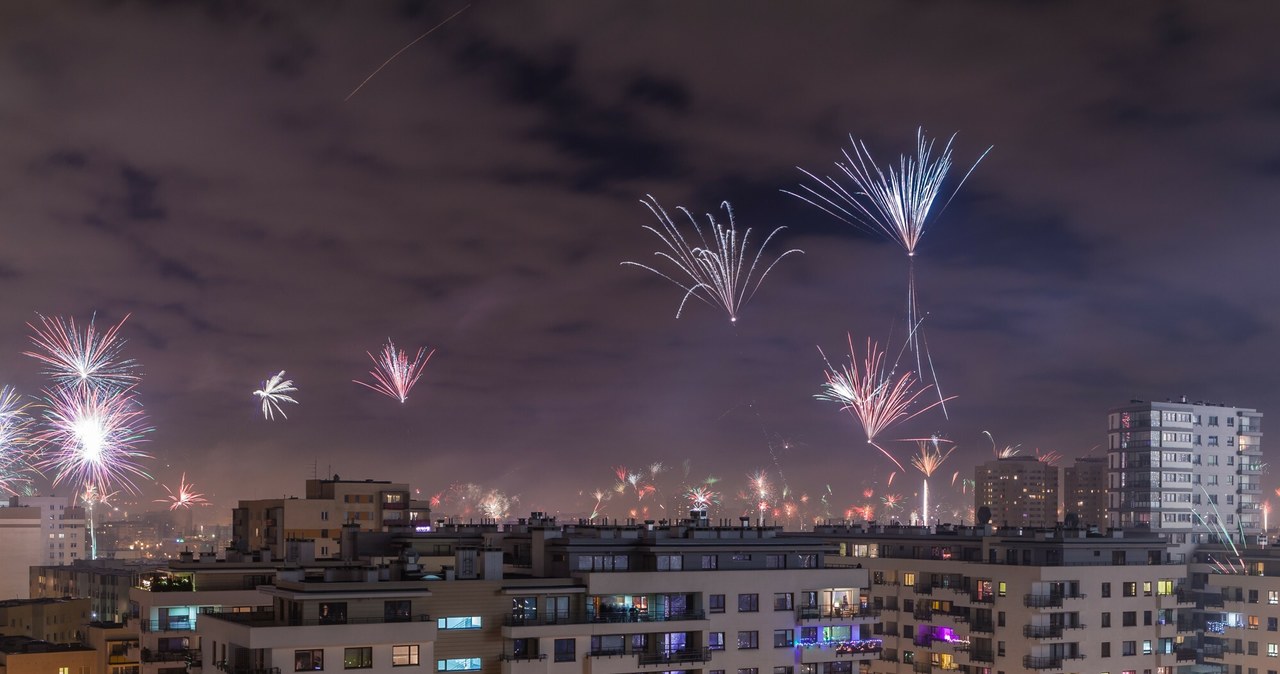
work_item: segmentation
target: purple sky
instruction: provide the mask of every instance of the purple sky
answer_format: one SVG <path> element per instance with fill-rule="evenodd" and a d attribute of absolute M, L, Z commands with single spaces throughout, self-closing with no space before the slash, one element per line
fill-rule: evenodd
<path fill-rule="evenodd" d="M 908 448 L 891 440 L 940 432 L 960 444 L 932 498 L 960 503 L 944 483 L 992 454 L 989 440 L 1078 456 L 1105 442 L 1105 410 L 1130 399 L 1201 398 L 1280 412 L 1273 271 L 1280 234 L 1272 221 L 1280 196 L 1280 46 L 1275 3 L 1075 3 L 479 2 L 392 62 L 347 103 L 342 99 L 391 54 L 461 7 L 463 2 L 27 2 L 0 7 L 0 379 L 34 395 L 44 383 L 25 351 L 34 312 L 115 322 L 128 313 L 126 352 L 142 363 L 155 477 L 175 484 L 181 470 L 226 513 L 234 499 L 299 494 L 311 473 L 409 481 L 427 495 L 466 482 L 519 497 L 513 513 L 589 509 L 588 491 L 613 486 L 612 466 L 665 462 L 664 488 L 673 492 L 688 459 L 693 477 L 716 475 L 730 498 L 761 468 L 799 493 L 831 492 L 837 509 L 862 501 L 863 487 L 881 488 L 893 466 L 864 445 L 859 428 L 833 404 L 814 401 L 825 367 L 816 347 L 840 354 L 846 339 L 901 337 L 906 260 L 898 248 L 780 192 L 801 182 L 796 166 L 827 173 L 852 132 L 885 159 L 911 149 L 917 125 L 955 140 L 958 164 L 995 146 L 953 203 L 927 230 L 916 261 L 925 333 L 950 404 L 950 420 L 933 410 L 885 435 L 905 463 Z M 655 222 L 638 200 L 645 195 L 704 214 L 732 201 L 740 228 L 788 228 L 775 244 L 806 251 L 780 263 L 733 327 L 722 313 L 697 303 L 675 318 L 681 290 L 621 261 L 649 261 L 659 242 L 641 227 Z M 352 384 L 387 336 L 402 346 L 438 349 L 405 406 Z M 263 421 L 251 390 L 282 368 L 301 388 L 287 421 Z M 623 517 L 635 499 L 618 495 L 605 512 Z"/>

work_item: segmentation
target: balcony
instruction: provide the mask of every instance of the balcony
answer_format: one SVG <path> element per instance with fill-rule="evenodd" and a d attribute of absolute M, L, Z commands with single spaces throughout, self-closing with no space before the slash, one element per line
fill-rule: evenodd
<path fill-rule="evenodd" d="M 983 663 L 994 664 L 994 651 L 990 649 L 974 649 L 970 648 L 968 659 L 972 662 L 979 662 Z"/>
<path fill-rule="evenodd" d="M 352 617 L 339 621 L 331 619 L 289 619 L 276 616 L 272 611 L 255 611 L 251 612 L 208 612 L 200 615 L 219 619 L 249 627 L 290 627 L 394 623 L 431 622 L 430 615 L 424 614 L 411 616 L 373 617 Z"/>
<path fill-rule="evenodd" d="M 928 595 L 932 595 L 933 591 L 933 586 L 928 584 L 918 584 L 913 587 L 913 591 L 918 594 Z"/>
<path fill-rule="evenodd" d="M 975 620 L 971 625 L 971 631 L 978 633 L 994 634 L 994 622 L 988 618 L 989 619 Z"/>
<path fill-rule="evenodd" d="M 928 621 L 932 620 L 934 613 L 928 606 L 917 606 L 914 610 L 912 616 L 918 621 Z"/>
<path fill-rule="evenodd" d="M 1030 625 L 1024 625 L 1023 633 L 1024 637 L 1036 639 L 1059 639 L 1063 637 L 1064 631 L 1063 627 L 1059 625 Z"/>
<path fill-rule="evenodd" d="M 711 660 L 711 652 L 709 648 L 695 648 L 669 652 L 641 653 L 637 655 L 637 664 L 641 666 L 689 663 L 704 663 Z"/>
<path fill-rule="evenodd" d="M 1029 655 L 1023 657 L 1023 667 L 1027 669 L 1036 670 L 1062 669 L 1064 665 L 1064 658 L 1057 656 L 1033 656 Z"/>
<path fill-rule="evenodd" d="M 868 606 L 849 607 L 827 606 L 796 608 L 796 616 L 798 620 L 833 620 L 856 619 L 860 618 L 873 619 L 881 615 L 881 609 Z"/>
<path fill-rule="evenodd" d="M 1197 659 L 1197 650 L 1194 648 L 1180 648 L 1175 651 L 1175 657 L 1177 662 L 1195 662 Z"/>
<path fill-rule="evenodd" d="M 1063 607 L 1063 595 L 1059 594 L 1050 594 L 1046 595 L 1040 594 L 1028 594 L 1024 596 L 1024 606 L 1034 608 Z"/>
<path fill-rule="evenodd" d="M 520 615 L 510 616 L 504 619 L 504 626 L 512 627 L 580 624 L 638 623 L 706 620 L 705 611 L 687 611 L 678 613 L 622 612 L 602 614 L 580 612 L 558 613 L 540 613 L 529 616 Z"/>
<path fill-rule="evenodd" d="M 141 661 L 145 663 L 163 663 L 172 662 L 199 663 L 201 660 L 201 651 L 198 649 L 187 649 L 175 651 L 151 651 L 148 649 L 142 649 L 141 654 Z"/>
<path fill-rule="evenodd" d="M 195 631 L 196 620 L 162 622 L 158 620 L 141 620 L 139 624 L 141 632 L 151 633 L 174 632 L 190 632 Z"/>
<path fill-rule="evenodd" d="M 220 662 L 215 665 L 218 670 L 230 674 L 281 674 L 281 670 L 277 667 L 265 668 L 256 668 L 233 666 L 226 662 Z"/>

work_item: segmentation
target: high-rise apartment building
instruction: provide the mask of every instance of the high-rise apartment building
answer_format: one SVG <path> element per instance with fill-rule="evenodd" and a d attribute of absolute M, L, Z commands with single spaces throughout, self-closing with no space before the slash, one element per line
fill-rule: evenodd
<path fill-rule="evenodd" d="M 1190 544 L 1205 542 L 1226 535 L 1238 538 L 1262 532 L 1260 477 L 1263 471 L 1261 443 L 1261 413 L 1254 409 L 1204 402 L 1187 402 L 1185 397 L 1177 402 L 1148 402 L 1135 400 L 1108 413 L 1108 463 L 1110 524 L 1114 527 L 1146 527 L 1168 534 L 1172 542 Z"/>
<path fill-rule="evenodd" d="M 1015 455 L 986 462 L 975 468 L 975 511 L 990 510 L 990 523 L 999 526 L 1028 527 L 1053 527 L 1059 520 L 1059 468 L 1032 456 Z"/>
<path fill-rule="evenodd" d="M 86 515 L 84 509 L 74 505 L 75 497 L 65 496 L 20 496 L 10 497 L 10 505 L 37 508 L 41 513 L 41 536 L 44 553 L 41 560 L 36 563 L 51 565 L 71 564 L 78 560 L 90 558 L 86 524 Z"/>
<path fill-rule="evenodd" d="M 1064 519 L 1074 517 L 1076 523 L 1082 526 L 1089 527 L 1107 528 L 1109 524 L 1107 478 L 1107 458 L 1103 456 L 1077 458 L 1072 465 L 1063 468 L 1063 489 Z"/>
<path fill-rule="evenodd" d="M 25 598 L 30 596 L 26 582 L 27 569 L 36 564 L 40 564 L 43 558 L 44 543 L 41 537 L 41 513 L 38 508 L 26 507 L 0 507 L 0 599 Z"/>

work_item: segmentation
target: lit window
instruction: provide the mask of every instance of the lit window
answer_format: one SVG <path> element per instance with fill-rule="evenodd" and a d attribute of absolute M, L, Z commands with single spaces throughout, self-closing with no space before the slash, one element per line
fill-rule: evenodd
<path fill-rule="evenodd" d="M 437 660 L 437 671 L 479 671 L 482 667 L 481 660 L 478 656 L 473 658 L 454 658 Z"/>
<path fill-rule="evenodd" d="M 438 629 L 445 630 L 482 629 L 482 616 L 458 616 L 456 617 L 446 617 L 437 619 Z"/>
<path fill-rule="evenodd" d="M 344 669 L 355 669 L 372 668 L 372 647 L 352 647 L 344 649 Z"/>
<path fill-rule="evenodd" d="M 314 671 L 321 671 L 324 669 L 323 662 L 323 650 L 319 649 L 295 650 L 295 672 Z"/>
<path fill-rule="evenodd" d="M 409 666 L 417 666 L 419 663 L 419 647 L 416 643 L 409 645 L 394 645 L 392 649 L 392 663 L 394 667 Z"/>

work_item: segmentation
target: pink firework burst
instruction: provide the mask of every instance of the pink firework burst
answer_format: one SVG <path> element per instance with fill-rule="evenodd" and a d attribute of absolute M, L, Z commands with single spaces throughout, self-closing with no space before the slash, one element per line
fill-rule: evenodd
<path fill-rule="evenodd" d="M 194 485 L 185 481 L 185 472 L 181 477 L 179 487 L 175 490 L 171 489 L 166 485 L 162 485 L 169 494 L 166 498 L 156 500 L 157 503 L 169 503 L 169 510 L 176 510 L 180 508 L 190 508 L 196 505 L 206 506 L 210 504 L 203 494 L 194 491 Z"/>
<path fill-rule="evenodd" d="M 137 362 L 120 357 L 124 342 L 119 337 L 118 332 L 129 316 L 102 333 L 98 332 L 92 318 L 82 332 L 73 318 L 48 317 L 40 315 L 39 326 L 27 323 L 32 332 L 30 339 L 36 350 L 23 353 L 45 364 L 45 373 L 61 387 L 104 388 L 120 391 L 136 385 L 139 379 Z"/>
<path fill-rule="evenodd" d="M 850 334 L 848 338 L 850 354 L 848 364 L 836 367 L 827 362 L 826 383 L 815 397 L 840 403 L 843 410 L 850 412 L 863 428 L 867 443 L 879 450 L 901 470 L 906 470 L 899 461 L 876 442 L 876 437 L 889 427 L 912 418 L 953 398 L 949 397 L 913 410 L 913 406 L 921 395 L 934 386 L 930 385 L 919 387 L 914 372 L 908 371 L 895 379 L 893 369 L 887 369 L 885 353 L 872 340 L 868 339 L 866 352 L 860 368 L 857 353 Z"/>
<path fill-rule="evenodd" d="M 112 486 L 118 485 L 133 493 L 139 492 L 132 477 L 150 478 L 139 462 L 151 456 L 135 447 L 150 430 L 140 405 L 131 390 L 113 392 L 91 388 L 61 388 L 46 392 L 46 410 L 44 414 L 44 428 L 34 437 L 47 451 L 37 465 L 38 469 L 54 471 L 54 485 L 70 482 L 83 487 L 92 485 L 101 493 L 107 493 Z"/>
<path fill-rule="evenodd" d="M 406 351 L 397 349 L 390 338 L 378 356 L 367 353 L 376 366 L 370 373 L 376 383 L 372 384 L 357 380 L 353 382 L 404 403 L 410 391 L 420 378 L 429 359 L 434 354 L 434 350 L 429 352 L 424 348 L 419 349 L 415 357 L 411 359 Z"/>

